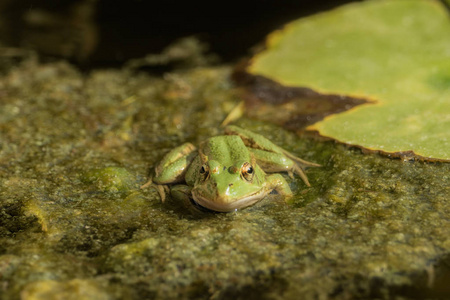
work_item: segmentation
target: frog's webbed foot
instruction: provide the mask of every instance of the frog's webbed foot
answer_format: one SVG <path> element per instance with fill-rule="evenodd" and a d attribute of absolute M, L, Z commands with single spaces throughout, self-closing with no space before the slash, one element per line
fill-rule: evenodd
<path fill-rule="evenodd" d="M 292 178 L 293 178 L 293 173 L 297 174 L 303 181 L 309 188 L 311 186 L 307 177 L 305 173 L 305 169 L 309 167 L 321 167 L 321 165 L 303 160 L 303 159 L 299 158 L 285 150 L 283 150 L 283 153 L 294 162 L 292 169 L 288 171 L 288 175 Z"/>
<path fill-rule="evenodd" d="M 305 184 L 309 187 L 311 186 L 307 177 L 303 169 L 296 164 L 293 165 L 292 170 L 288 171 L 288 175 L 292 178 L 294 178 L 293 174 L 295 173 L 296 174 L 302 179 Z"/>
<path fill-rule="evenodd" d="M 162 202 L 164 202 L 166 198 L 166 192 L 167 194 L 170 190 L 168 186 L 166 185 L 154 184 L 151 176 L 150 178 L 145 184 L 140 187 L 140 189 L 144 189 L 150 187 L 155 189 L 158 193 Z"/>

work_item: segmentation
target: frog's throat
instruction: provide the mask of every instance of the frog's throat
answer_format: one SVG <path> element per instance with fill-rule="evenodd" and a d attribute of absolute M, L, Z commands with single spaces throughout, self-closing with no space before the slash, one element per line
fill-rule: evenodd
<path fill-rule="evenodd" d="M 199 194 L 194 191 L 192 193 L 192 197 L 195 202 L 199 205 L 211 210 L 219 212 L 228 212 L 243 208 L 250 206 L 254 204 L 264 197 L 268 192 L 262 189 L 257 192 L 238 200 L 227 203 L 223 202 L 216 202 L 212 200 L 206 198 Z"/>

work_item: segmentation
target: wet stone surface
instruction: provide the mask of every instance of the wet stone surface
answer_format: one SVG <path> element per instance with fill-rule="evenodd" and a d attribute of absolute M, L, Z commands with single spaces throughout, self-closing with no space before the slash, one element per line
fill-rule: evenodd
<path fill-rule="evenodd" d="M 324 165 L 307 171 L 312 187 L 308 189 L 298 177 L 290 181 L 296 196 L 287 204 L 276 195 L 271 195 L 251 208 L 227 214 L 195 213 L 190 208 L 171 199 L 162 204 L 155 190 L 138 188 L 146 182 L 151 168 L 167 151 L 184 142 L 197 143 L 221 132 L 219 124 L 239 100 L 239 93 L 229 80 L 230 67 L 204 67 L 175 71 L 158 76 L 124 70 L 99 70 L 84 74 L 65 62 L 42 64 L 31 58 L 2 73 L 0 80 L 0 299 L 227 299 L 232 297 L 239 299 L 325 299 L 374 298 L 438 296 L 449 291 L 438 284 L 449 275 L 440 266 L 450 252 L 449 164 L 394 160 L 327 142 L 301 138 L 276 126 L 247 119 L 238 120 L 237 125 L 262 134 L 300 157 Z"/>

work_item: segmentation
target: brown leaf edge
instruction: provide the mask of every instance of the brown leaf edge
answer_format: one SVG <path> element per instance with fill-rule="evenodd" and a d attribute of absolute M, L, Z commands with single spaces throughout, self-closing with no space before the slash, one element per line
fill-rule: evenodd
<path fill-rule="evenodd" d="M 243 88 L 242 96 L 245 102 L 246 110 L 246 114 L 250 117 L 264 120 L 265 118 L 261 111 L 266 111 L 269 115 L 266 117 L 272 122 L 291 130 L 303 129 L 323 119 L 327 116 L 348 110 L 360 105 L 375 102 L 367 99 L 349 97 L 340 95 L 323 95 L 309 88 L 285 86 L 275 81 L 260 75 L 254 75 L 247 72 L 250 61 L 246 60 L 239 64 L 237 66 L 232 74 L 232 79 L 238 86 Z M 278 112 L 285 110 L 284 114 L 275 114 L 268 112 L 275 110 Z M 282 115 L 282 119 L 276 117 Z M 289 107 L 290 111 L 286 111 Z"/>
<path fill-rule="evenodd" d="M 312 137 L 321 140 L 328 141 L 332 140 L 340 144 L 359 149 L 365 154 L 378 154 L 391 158 L 400 159 L 404 161 L 420 161 L 436 163 L 443 162 L 450 162 L 450 160 L 444 159 L 432 158 L 420 155 L 411 150 L 407 151 L 390 152 L 374 149 L 367 148 L 363 146 L 340 141 L 331 137 L 321 135 L 317 130 L 305 130 L 306 127 L 324 119 L 326 116 L 352 109 L 359 105 L 375 103 L 375 100 L 351 97 L 343 95 L 327 95 L 321 94 L 309 88 L 303 87 L 295 87 L 285 86 L 281 84 L 263 76 L 250 74 L 247 70 L 251 62 L 247 58 L 237 65 L 234 70 L 231 77 L 238 87 L 242 87 L 242 97 L 245 103 L 245 113 L 248 117 L 270 122 L 297 133 L 298 135 Z M 277 119 L 277 113 L 272 113 L 283 109 L 290 104 L 307 108 L 300 111 L 288 112 L 282 115 L 289 118 Z M 260 111 L 272 112 L 266 115 L 260 113 Z"/>
<path fill-rule="evenodd" d="M 300 130 L 296 130 L 297 135 L 302 136 L 313 138 L 324 141 L 333 141 L 336 143 L 347 146 L 350 149 L 358 149 L 364 154 L 376 154 L 384 156 L 389 158 L 396 159 L 400 159 L 404 161 L 418 161 L 430 163 L 449 163 L 450 160 L 444 159 L 432 158 L 420 155 L 411 150 L 406 151 L 390 152 L 385 151 L 376 149 L 372 149 L 359 145 L 355 144 L 351 144 L 335 139 L 331 137 L 321 135 L 317 130 L 306 130 L 308 131 Z"/>

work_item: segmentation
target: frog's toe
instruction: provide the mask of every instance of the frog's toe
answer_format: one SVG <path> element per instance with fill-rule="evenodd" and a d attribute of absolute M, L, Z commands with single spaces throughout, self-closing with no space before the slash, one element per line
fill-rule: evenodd
<path fill-rule="evenodd" d="M 161 202 L 165 202 L 166 197 L 166 193 L 168 193 L 170 191 L 168 186 L 164 185 L 160 185 L 152 183 L 150 186 L 151 187 L 155 189 L 158 193 L 160 197 L 161 201 Z"/>
<path fill-rule="evenodd" d="M 321 167 L 321 165 L 315 163 L 309 162 L 293 155 L 287 152 L 286 153 L 287 156 L 294 161 L 294 164 L 292 168 L 292 172 L 298 175 L 309 188 L 311 186 L 307 177 L 305 173 L 305 169 L 311 167 Z"/>
<path fill-rule="evenodd" d="M 154 188 L 158 193 L 162 202 L 164 202 L 166 198 L 166 191 L 167 193 L 169 189 L 167 186 L 163 185 L 155 184 L 152 179 L 154 178 L 150 178 L 145 184 L 140 187 L 140 189 L 144 189 L 150 187 Z"/>
<path fill-rule="evenodd" d="M 303 170 L 300 166 L 296 165 L 294 165 L 293 168 L 294 173 L 298 175 L 309 188 L 311 186 L 307 177 Z"/>
<path fill-rule="evenodd" d="M 153 183 L 152 177 L 150 177 L 148 181 L 144 184 L 141 186 L 140 185 L 140 189 L 144 189 L 152 185 Z"/>
<path fill-rule="evenodd" d="M 304 160 L 298 157 L 287 151 L 282 152 L 288 157 L 294 161 L 298 165 L 303 169 L 309 167 L 321 167 L 322 165 Z"/>
<path fill-rule="evenodd" d="M 291 170 L 290 170 L 287 172 L 289 177 L 292 179 L 294 179 L 294 172 Z"/>
<path fill-rule="evenodd" d="M 223 121 L 221 125 L 221 127 L 224 127 L 233 122 L 241 118 L 245 111 L 245 103 L 244 101 L 240 101 L 237 106 L 235 106 L 232 110 L 226 117 Z"/>
<path fill-rule="evenodd" d="M 157 191 L 160 196 L 161 202 L 165 202 L 166 196 L 166 192 L 169 192 L 169 190 L 168 186 L 162 185 L 153 184 L 152 187 L 154 187 Z"/>

